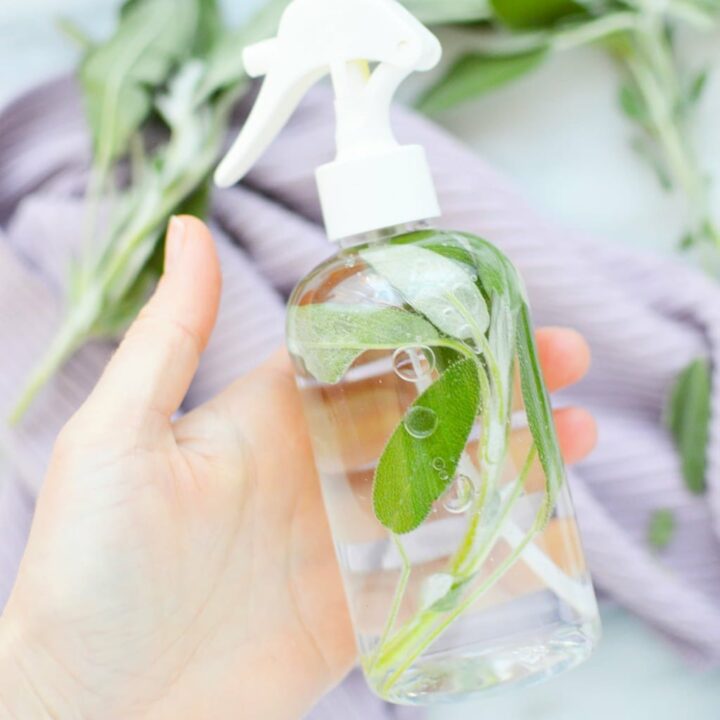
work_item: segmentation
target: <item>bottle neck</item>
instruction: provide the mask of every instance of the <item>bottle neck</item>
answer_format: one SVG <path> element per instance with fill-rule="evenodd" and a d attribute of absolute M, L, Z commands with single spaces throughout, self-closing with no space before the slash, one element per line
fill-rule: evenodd
<path fill-rule="evenodd" d="M 387 241 L 396 236 L 429 228 L 429 221 L 425 220 L 392 226 L 352 236 L 339 240 L 340 249 L 344 250 L 355 246 L 371 244 L 380 244 Z"/>

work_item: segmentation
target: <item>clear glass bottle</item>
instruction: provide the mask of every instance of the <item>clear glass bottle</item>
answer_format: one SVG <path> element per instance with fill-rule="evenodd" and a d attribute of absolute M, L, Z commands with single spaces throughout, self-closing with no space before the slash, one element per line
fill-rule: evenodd
<path fill-rule="evenodd" d="M 370 685 L 382 698 L 401 703 L 444 701 L 487 690 L 534 682 L 577 664 L 589 655 L 600 634 L 596 602 L 584 561 L 522 283 L 508 260 L 494 246 L 472 235 L 413 229 L 411 223 L 441 216 L 429 163 L 421 145 L 399 145 L 391 126 L 390 105 L 397 88 L 411 73 L 436 67 L 443 51 L 439 42 L 403 5 L 392 0 L 291 0 L 284 12 L 275 37 L 245 49 L 247 74 L 266 77 L 243 130 L 216 171 L 216 183 L 228 187 L 244 176 L 273 140 L 311 85 L 330 74 L 335 94 L 337 157 L 316 170 L 318 188 L 328 239 L 340 241 L 344 249 L 302 281 L 289 302 L 288 345 L 294 360 L 364 669 Z"/>
<path fill-rule="evenodd" d="M 364 670 L 370 686 L 383 698 L 408 705 L 451 700 L 500 687 L 529 684 L 568 669 L 587 658 L 599 638 L 600 626 L 594 593 L 583 555 L 546 390 L 540 372 L 528 306 L 520 278 L 507 258 L 489 243 L 472 235 L 425 229 L 400 228 L 357 237 L 300 283 L 291 300 L 288 317 L 288 341 L 297 374 Z"/>

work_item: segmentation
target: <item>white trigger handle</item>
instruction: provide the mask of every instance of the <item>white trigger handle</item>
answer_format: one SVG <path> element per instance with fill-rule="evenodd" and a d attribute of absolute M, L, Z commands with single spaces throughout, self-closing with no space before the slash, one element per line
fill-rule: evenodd
<path fill-rule="evenodd" d="M 246 70 L 251 77 L 265 77 L 258 99 L 240 135 L 216 171 L 215 180 L 220 187 L 228 187 L 244 176 L 264 152 L 286 123 L 308 90 L 325 75 L 332 74 L 337 100 L 339 158 L 370 152 L 373 148 L 395 144 L 390 128 L 389 105 L 398 86 L 411 72 L 429 70 L 439 62 L 441 50 L 438 40 L 410 13 L 395 0 L 293 0 L 281 18 L 277 37 L 246 48 L 244 55 Z M 364 61 L 379 64 L 371 76 L 364 75 L 357 61 Z"/>

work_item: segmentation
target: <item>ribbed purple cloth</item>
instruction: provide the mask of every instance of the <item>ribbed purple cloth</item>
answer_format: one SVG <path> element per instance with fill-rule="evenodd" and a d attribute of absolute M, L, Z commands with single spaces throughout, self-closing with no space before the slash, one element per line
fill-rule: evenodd
<path fill-rule="evenodd" d="M 677 454 L 660 418 L 675 375 L 698 355 L 707 355 L 720 367 L 720 288 L 704 276 L 676 262 L 594 240 L 543 221 L 496 172 L 442 130 L 404 110 L 396 110 L 396 129 L 403 142 L 419 142 L 428 148 L 444 212 L 442 226 L 474 232 L 495 242 L 515 261 L 526 281 L 538 324 L 570 325 L 583 332 L 593 346 L 594 362 L 590 377 L 558 400 L 585 405 L 595 413 L 601 426 L 598 452 L 570 474 L 586 551 L 598 588 L 660 629 L 678 648 L 700 663 L 720 663 L 720 383 L 715 383 L 708 491 L 704 497 L 691 496 L 683 485 Z M 225 281 L 219 323 L 185 403 L 189 410 L 262 361 L 283 340 L 284 300 L 297 279 L 332 252 L 322 230 L 312 169 L 333 156 L 334 119 L 328 94 L 322 89 L 313 94 L 242 186 L 215 193 L 211 220 L 220 249 Z M 83 225 L 83 193 L 89 158 L 88 138 L 75 85 L 65 80 L 46 85 L 11 105 L 0 118 L 0 347 L 4 348 L 0 377 L 0 414 L 6 414 L 32 363 L 46 346 L 60 315 L 67 264 Z M 19 429 L 0 434 L 0 603 L 9 592 L 30 524 L 33 505 L 56 432 L 92 387 L 113 349 L 112 343 L 93 343 L 80 350 L 42 394 Z M 361 680 L 353 675 L 345 686 L 321 703 L 312 719 L 390 717 L 396 712 L 371 699 Z M 645 541 L 649 517 L 658 508 L 672 508 L 679 527 L 671 545 L 662 555 L 653 554 Z"/>

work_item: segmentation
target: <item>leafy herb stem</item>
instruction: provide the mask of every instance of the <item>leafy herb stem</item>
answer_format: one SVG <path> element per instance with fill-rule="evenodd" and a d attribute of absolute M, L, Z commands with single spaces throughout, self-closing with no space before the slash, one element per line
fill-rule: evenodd
<path fill-rule="evenodd" d="M 373 658 L 368 668 L 368 672 L 372 672 L 375 662 L 377 661 L 378 653 L 384 646 L 394 627 L 401 608 L 404 597 L 411 572 L 411 562 L 403 545 L 401 539 L 394 533 L 390 534 L 401 559 L 402 566 L 399 580 L 395 592 L 390 613 L 388 617 L 380 640 Z"/>
<path fill-rule="evenodd" d="M 487 413 L 495 412 L 494 421 L 489 418 L 483 425 L 482 436 L 478 451 L 479 466 L 485 471 L 485 481 L 480 481 L 481 487 L 475 497 L 470 512 L 471 519 L 469 527 L 453 565 L 453 575 L 463 566 L 476 541 L 476 536 L 483 516 L 482 512 L 488 497 L 497 486 L 506 448 L 506 439 L 503 437 L 501 452 L 495 452 L 496 457 L 489 457 L 491 434 L 499 429 L 503 430 L 505 423 L 506 403 L 509 399 L 497 360 L 484 333 L 478 326 L 472 314 L 453 295 L 447 297 L 469 324 L 473 332 L 473 339 L 477 347 L 481 349 L 493 381 L 494 388 L 495 406 L 487 401 L 485 408 Z M 478 361 L 478 371 L 482 379 L 487 383 L 484 369 Z M 478 563 L 474 562 L 471 567 L 477 567 Z"/>
<path fill-rule="evenodd" d="M 476 497 L 470 510 L 471 520 L 466 534 L 452 562 L 451 571 L 453 575 L 460 574 L 460 570 L 465 563 L 473 548 L 482 517 L 482 509 L 487 501 L 489 493 L 489 483 L 486 482 L 481 484 L 480 490 Z"/>
<path fill-rule="evenodd" d="M 677 88 L 677 83 L 669 56 L 670 51 L 665 40 L 659 30 L 652 32 L 645 31 L 639 37 L 646 52 L 655 59 L 656 71 L 652 64 L 643 59 L 641 48 L 633 47 L 624 62 L 645 101 L 650 115 L 649 121 L 663 149 L 671 173 L 688 198 L 692 232 L 702 235 L 715 246 L 720 247 L 720 234 L 710 221 L 706 183 L 696 163 L 693 152 L 686 141 L 675 117 L 680 104 Z M 659 74 L 660 67 L 666 70 Z"/>
<path fill-rule="evenodd" d="M 137 250 L 137 246 L 150 233 L 157 232 L 161 225 L 172 211 L 192 190 L 208 172 L 216 157 L 217 148 L 214 144 L 197 158 L 197 164 L 193 172 L 176 184 L 171 184 L 159 205 L 150 208 L 148 215 L 128 231 L 124 242 L 118 242 L 120 248 L 113 256 L 101 276 L 101 283 L 111 284 L 120 277 Z"/>
<path fill-rule="evenodd" d="M 543 528 L 545 519 L 539 515 L 534 522 L 523 541 L 519 544 L 503 563 L 461 603 L 446 617 L 441 625 L 427 641 L 427 645 L 432 643 L 443 630 L 481 598 L 483 594 L 495 585 L 520 557 L 525 549 L 534 539 L 537 532 Z"/>
<path fill-rule="evenodd" d="M 32 374 L 9 419 L 11 425 L 19 421 L 39 391 L 63 363 L 91 336 L 102 337 L 109 334 L 103 324 L 121 304 L 157 245 L 164 221 L 192 192 L 210 172 L 222 142 L 222 129 L 237 92 L 228 90 L 218 101 L 213 113 L 204 117 L 196 112 L 193 122 L 172 129 L 171 139 L 162 158 L 163 169 L 153 174 L 149 169 L 147 183 L 138 187 L 121 208 L 102 247 L 102 252 L 85 253 L 85 262 L 78 268 L 64 319 L 50 350 Z M 193 164 L 189 168 L 181 161 L 187 151 L 187 142 L 190 138 L 196 146 Z"/>
<path fill-rule="evenodd" d="M 12 425 L 16 424 L 23 416 L 37 394 L 53 374 L 78 348 L 86 335 L 85 325 L 77 315 L 68 316 L 60 331 L 55 335 L 47 352 L 26 385 L 22 396 L 13 409 L 7 421 Z"/>
<path fill-rule="evenodd" d="M 453 609 L 449 615 L 441 616 L 445 618 L 438 627 L 439 613 L 433 610 L 426 610 L 405 627 L 379 645 L 371 669 L 379 674 L 394 665 L 399 656 L 404 661 L 383 684 L 383 692 L 387 693 L 424 650 L 453 622 L 497 582 L 520 556 L 529 543 L 533 540 L 538 530 L 542 528 L 540 513 L 522 543 L 518 544 L 508 560 L 496 569 L 468 598 Z M 523 467 L 516 480 L 514 487 L 487 540 L 477 554 L 471 566 L 472 570 L 461 572 L 456 577 L 455 587 L 461 585 L 473 576 L 492 548 L 513 506 L 521 493 L 537 452 L 533 444 Z M 470 532 L 467 536 L 456 558 L 451 561 L 452 572 L 455 576 L 459 556 L 467 553 L 465 549 L 469 541 L 471 549 L 476 532 Z"/>
<path fill-rule="evenodd" d="M 494 386 L 497 403 L 497 414 L 502 417 L 505 414 L 503 385 L 499 368 L 485 335 L 473 316 L 454 294 L 448 293 L 446 296 L 448 301 L 454 306 L 471 328 L 473 340 L 482 353 L 488 365 Z M 484 375 L 482 368 L 479 368 L 480 372 Z"/>
<path fill-rule="evenodd" d="M 551 34 L 549 38 L 549 46 L 555 50 L 562 51 L 569 50 L 599 41 L 617 33 L 636 29 L 638 25 L 638 17 L 636 13 L 624 11 L 611 14 L 579 25 L 567 30 L 561 30 Z"/>
<path fill-rule="evenodd" d="M 513 54 L 547 50 L 566 51 L 594 43 L 619 32 L 634 30 L 638 25 L 637 13 L 629 11 L 619 11 L 606 16 L 572 25 L 566 29 L 529 31 L 516 32 L 511 35 L 507 33 L 497 34 L 482 33 L 473 37 L 478 41 L 467 45 L 472 49 L 478 49 L 484 54 L 502 56 Z"/>
<path fill-rule="evenodd" d="M 485 559 L 495 543 L 512 509 L 523 491 L 528 476 L 533 463 L 537 457 L 537 447 L 533 444 L 527 456 L 523 466 L 517 478 L 494 527 L 487 540 L 482 547 L 478 549 L 468 567 L 466 562 L 469 552 L 463 552 L 465 548 L 461 548 L 452 565 L 452 573 L 462 579 L 466 579 L 474 574 Z M 472 541 L 468 545 L 468 550 L 472 551 Z"/>
<path fill-rule="evenodd" d="M 405 656 L 403 662 L 387 679 L 383 685 L 383 693 L 387 693 L 412 665 L 420 654 L 436 640 L 450 625 L 476 602 L 502 578 L 512 567 L 520 557 L 527 546 L 532 542 L 537 531 L 542 528 L 542 523 L 538 518 L 524 539 L 495 571 L 474 590 L 470 595 L 438 624 L 432 628 L 430 634 L 423 638 L 421 646 L 415 648 Z"/>

